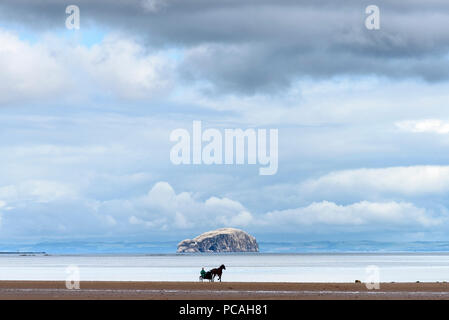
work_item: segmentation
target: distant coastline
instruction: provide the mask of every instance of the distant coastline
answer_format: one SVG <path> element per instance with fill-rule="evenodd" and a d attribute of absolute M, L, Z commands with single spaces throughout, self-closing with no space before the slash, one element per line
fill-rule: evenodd
<path fill-rule="evenodd" d="M 259 253 L 299 254 L 308 253 L 409 253 L 449 253 L 449 241 L 426 241 L 402 242 L 354 241 L 269 241 L 259 240 Z M 140 242 L 136 241 L 128 242 L 104 241 L 98 242 L 92 241 L 62 242 L 49 242 L 32 244 L 28 243 L 24 244 L 19 243 L 15 244 L 0 244 L 0 254 L 7 255 L 33 254 L 38 255 L 53 254 L 171 254 L 176 252 L 178 241 L 144 241 Z"/>
<path fill-rule="evenodd" d="M 3 251 L 5 252 L 0 252 L 0 255 L 13 255 L 11 254 L 18 255 L 44 255 L 48 254 L 46 252 L 30 251 Z"/>

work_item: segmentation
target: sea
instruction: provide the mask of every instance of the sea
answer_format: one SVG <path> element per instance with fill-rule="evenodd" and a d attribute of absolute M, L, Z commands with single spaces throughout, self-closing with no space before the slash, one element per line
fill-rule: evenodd
<path fill-rule="evenodd" d="M 127 254 L 123 253 L 117 254 L 55 254 L 33 253 L 0 253 L 0 280 L 69 280 L 78 277 L 80 281 L 198 281 L 201 268 L 208 270 L 224 264 L 227 268 L 223 272 L 223 281 L 248 282 L 353 282 L 357 280 L 364 282 L 438 282 L 449 281 L 449 252 L 404 252 L 402 253 L 253 253 L 231 254 Z"/>

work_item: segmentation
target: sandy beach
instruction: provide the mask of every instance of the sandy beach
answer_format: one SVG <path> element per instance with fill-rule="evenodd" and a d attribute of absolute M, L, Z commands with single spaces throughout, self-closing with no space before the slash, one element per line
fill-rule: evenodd
<path fill-rule="evenodd" d="M 182 300 L 186 299 L 197 300 L 243 300 L 247 299 L 282 300 L 303 300 L 307 299 L 316 300 L 325 299 L 358 300 L 377 299 L 381 300 L 388 299 L 449 299 L 449 283 L 380 283 L 380 290 L 368 290 L 362 283 L 265 283 L 257 282 L 253 283 L 229 282 L 216 283 L 182 282 L 110 282 L 106 281 L 90 282 L 81 282 L 79 290 L 74 289 L 70 290 L 66 289 L 65 282 L 59 281 L 0 281 L 0 299 L 20 299 L 59 300 L 86 299 L 90 300 L 119 299 L 136 299 L 141 300 L 145 299 L 168 300 L 173 299 Z"/>

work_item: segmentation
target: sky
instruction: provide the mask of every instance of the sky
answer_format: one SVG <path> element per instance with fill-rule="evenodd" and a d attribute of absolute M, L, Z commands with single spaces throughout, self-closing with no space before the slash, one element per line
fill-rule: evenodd
<path fill-rule="evenodd" d="M 310 240 L 449 241 L 449 3 L 442 0 L 400 2 L 396 1 L 188 0 L 32 0 L 1 0 L 0 13 L 0 243 L 91 240 L 102 241 L 149 241 L 182 240 L 219 227 L 237 227 L 255 235 L 259 241 Z M 278 129 L 278 169 L 275 175 L 259 175 L 259 165 L 174 165 L 170 160 L 170 133 L 179 127 L 192 132 L 192 121 L 201 121 L 204 128 Z M 365 7 L 375 4 L 380 8 L 380 30 L 367 30 Z M 80 30 L 66 29 L 66 6 L 77 5 L 80 10 Z"/>

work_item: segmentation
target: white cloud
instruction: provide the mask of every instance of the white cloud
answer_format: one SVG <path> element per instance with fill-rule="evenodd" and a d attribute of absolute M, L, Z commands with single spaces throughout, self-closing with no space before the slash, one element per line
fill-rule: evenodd
<path fill-rule="evenodd" d="M 141 225 L 148 228 L 167 230 L 193 228 L 237 227 L 245 226 L 251 223 L 253 218 L 250 212 L 240 203 L 227 198 L 212 197 L 204 201 L 198 200 L 190 192 L 182 192 L 177 195 L 171 185 L 166 182 L 157 182 L 150 191 L 147 196 L 122 202 L 115 203 L 115 206 L 127 206 L 128 212 L 133 212 L 133 214 L 129 219 L 129 223 L 136 225 Z"/>
<path fill-rule="evenodd" d="M 429 227 L 440 225 L 443 220 L 424 208 L 420 208 L 409 202 L 396 202 L 392 201 L 378 202 L 363 201 L 347 205 L 339 205 L 330 201 L 315 202 L 303 207 L 291 209 L 273 211 L 255 216 L 248 211 L 241 203 L 228 198 L 212 197 L 203 202 L 194 198 L 191 193 L 185 192 L 176 194 L 173 188 L 166 182 L 157 182 L 147 196 L 127 202 L 127 211 L 134 213 L 128 220 L 130 224 L 142 226 L 149 229 L 162 230 L 196 229 L 205 230 L 210 228 L 236 226 L 245 227 L 269 227 L 276 226 L 276 230 L 281 231 L 310 226 L 342 227 L 350 231 L 352 227 L 359 226 L 373 229 L 408 226 Z"/>
<path fill-rule="evenodd" d="M 316 179 L 311 179 L 303 183 L 300 187 L 301 192 L 314 193 L 328 194 L 332 193 L 337 194 L 342 192 L 355 193 L 367 193 L 371 192 L 382 193 L 396 193 L 408 195 L 412 195 L 434 193 L 443 193 L 449 191 L 449 166 L 410 166 L 406 167 L 396 167 L 369 169 L 365 168 L 361 169 L 347 170 L 332 172 Z"/>
<path fill-rule="evenodd" d="M 61 93 L 69 84 L 69 74 L 65 67 L 49 49 L 43 45 L 31 45 L 21 40 L 15 35 L 0 29 L 0 100 L 0 104 L 11 102 L 17 99 L 37 99 L 47 97 L 51 97 L 56 94 Z"/>
<path fill-rule="evenodd" d="M 387 228 L 390 225 L 400 226 L 417 225 L 426 227 L 440 224 L 441 220 L 435 218 L 423 208 L 419 208 L 410 203 L 402 202 L 373 202 L 363 201 L 345 206 L 326 201 L 312 203 L 305 207 L 271 212 L 267 213 L 261 220 L 261 225 L 269 225 L 297 227 L 315 225 L 350 226 L 367 226 L 373 229 L 379 228 L 380 224 Z"/>
<path fill-rule="evenodd" d="M 249 224 L 253 221 L 253 217 L 250 212 L 247 211 L 242 204 L 236 201 L 226 198 L 222 198 L 212 197 L 205 201 L 205 208 L 210 212 L 214 212 L 217 216 L 217 220 L 221 222 L 225 226 L 245 226 Z"/>
<path fill-rule="evenodd" d="M 437 119 L 428 119 L 422 120 L 417 121 L 411 120 L 396 122 L 395 124 L 400 130 L 408 132 L 419 133 L 430 133 L 445 134 L 449 133 L 449 122 L 445 122 L 441 120 Z"/>
<path fill-rule="evenodd" d="M 438 227 L 445 221 L 445 216 L 416 206 L 409 202 L 376 202 L 362 201 L 347 205 L 341 205 L 327 201 L 315 202 L 303 207 L 275 211 L 254 215 L 239 202 L 228 198 L 211 197 L 203 201 L 196 198 L 194 194 L 187 192 L 176 193 L 172 186 L 166 182 L 157 182 L 147 194 L 140 197 L 100 201 L 73 196 L 72 190 L 61 184 L 47 181 L 34 181 L 18 187 L 0 188 L 0 195 L 0 209 L 4 208 L 11 198 L 12 205 L 6 212 L 2 212 L 2 235 L 11 239 L 17 237 L 42 237 L 84 235 L 105 235 L 112 234 L 119 237 L 124 235 L 144 233 L 167 232 L 177 233 L 186 230 L 198 232 L 223 227 L 241 227 L 279 232 L 309 230 L 332 230 L 336 228 L 350 232 L 354 230 L 398 230 L 404 227 L 415 227 L 419 228 Z"/>
<path fill-rule="evenodd" d="M 162 54 L 148 54 L 142 46 L 131 40 L 117 36 L 109 36 L 100 43 L 90 48 L 83 47 L 79 47 L 75 50 L 74 55 L 79 57 L 79 63 L 88 74 L 93 81 L 97 85 L 109 94 L 115 94 L 122 98 L 129 99 L 145 99 L 164 92 L 171 89 L 173 78 L 172 78 L 174 66 L 171 61 Z"/>
<path fill-rule="evenodd" d="M 145 200 L 149 205 L 153 205 L 158 206 L 164 208 L 169 208 L 178 200 L 183 197 L 181 195 L 177 198 L 176 194 L 174 190 L 169 183 L 165 182 L 157 182 L 149 192 Z M 186 196 L 184 198 L 188 201 L 190 197 Z"/>
<path fill-rule="evenodd" d="M 16 35 L 0 29 L 0 71 L 0 104 L 27 101 L 45 100 L 65 97 L 67 101 L 92 95 L 96 97 L 100 95 L 113 96 L 128 99 L 148 99 L 162 93 L 166 93 L 172 86 L 174 65 L 171 60 L 161 53 L 148 53 L 143 46 L 128 38 L 117 36 L 108 36 L 101 42 L 90 47 L 65 42 L 61 39 L 49 38 L 40 39 L 38 43 L 32 45 L 21 39 Z"/>

